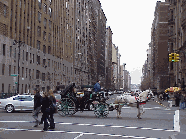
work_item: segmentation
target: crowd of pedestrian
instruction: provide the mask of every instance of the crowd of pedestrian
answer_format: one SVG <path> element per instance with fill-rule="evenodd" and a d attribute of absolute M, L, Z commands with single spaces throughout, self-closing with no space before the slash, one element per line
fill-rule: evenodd
<path fill-rule="evenodd" d="M 44 121 L 44 126 L 43 131 L 47 131 L 49 129 L 55 129 L 55 125 L 53 115 L 56 111 L 56 100 L 52 90 L 50 90 L 47 92 L 43 92 L 43 94 L 41 97 L 40 92 L 38 89 L 35 89 L 34 92 L 35 94 L 34 99 L 34 103 L 33 118 L 35 119 L 35 123 L 34 127 L 38 127 L 38 125 L 43 124 Z M 42 115 L 41 120 L 38 119 L 38 115 L 40 111 L 41 109 Z M 51 124 L 48 124 L 48 120 L 49 122 Z"/>

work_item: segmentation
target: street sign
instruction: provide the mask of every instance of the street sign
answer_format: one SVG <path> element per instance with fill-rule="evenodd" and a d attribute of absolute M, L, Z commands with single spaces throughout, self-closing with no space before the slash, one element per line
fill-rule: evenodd
<path fill-rule="evenodd" d="M 17 82 L 14 83 L 17 84 Z"/>
<path fill-rule="evenodd" d="M 11 76 L 19 76 L 16 74 L 11 74 Z"/>

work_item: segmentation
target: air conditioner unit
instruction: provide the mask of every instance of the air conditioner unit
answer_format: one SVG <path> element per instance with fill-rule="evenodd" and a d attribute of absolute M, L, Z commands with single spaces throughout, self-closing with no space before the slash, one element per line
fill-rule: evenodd
<path fill-rule="evenodd" d="M 30 26 L 27 26 L 27 29 L 30 29 Z"/>

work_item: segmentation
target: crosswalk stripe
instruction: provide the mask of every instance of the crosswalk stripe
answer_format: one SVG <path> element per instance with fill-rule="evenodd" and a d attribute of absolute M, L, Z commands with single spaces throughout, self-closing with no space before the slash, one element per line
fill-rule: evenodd
<path fill-rule="evenodd" d="M 89 126 L 100 127 L 104 127 L 119 128 L 124 128 L 128 129 L 126 128 L 130 129 L 131 128 L 135 129 L 150 130 L 154 130 L 165 131 L 174 132 L 178 132 L 173 130 L 167 129 L 162 129 L 152 128 L 138 127 L 125 126 L 121 126 L 117 125 L 119 126 L 115 125 L 102 125 L 92 124 L 88 124 L 74 123 L 69 123 L 59 122 L 55 122 L 55 124 L 70 125 L 82 125 Z M 34 123 L 34 121 L 16 121 L 18 123 L 18 122 L 22 122 L 22 123 L 24 122 L 27 123 L 25 122 L 30 123 Z M 0 121 L 2 124 L 2 122 L 4 123 L 8 122 L 6 121 Z M 20 130 L 18 129 L 13 129 L 12 127 L 12 130 Z M 14 121 L 8 121 L 9 122 L 16 122 Z M 9 129 L 8 127 L 7 131 Z"/>

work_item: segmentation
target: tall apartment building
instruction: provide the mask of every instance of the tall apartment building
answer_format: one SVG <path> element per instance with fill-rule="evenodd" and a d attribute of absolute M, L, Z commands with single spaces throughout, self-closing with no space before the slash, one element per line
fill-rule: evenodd
<path fill-rule="evenodd" d="M 107 89 L 111 89 L 111 74 L 112 58 L 112 32 L 110 26 L 106 28 L 106 44 L 105 53 L 105 57 L 106 63 L 105 61 L 106 73 L 106 87 Z"/>
<path fill-rule="evenodd" d="M 154 14 L 155 17 L 154 20 L 152 27 L 152 45 L 154 61 L 153 60 L 154 68 L 154 77 L 153 75 L 154 85 L 156 89 L 157 87 L 157 91 L 160 92 L 164 91 L 169 85 L 168 65 L 168 24 L 168 9 L 169 3 L 167 2 L 163 2 L 157 1 L 157 2 Z"/>
<path fill-rule="evenodd" d="M 97 79 L 97 60 L 99 55 L 104 61 L 104 50 L 98 54 L 98 44 L 101 44 L 101 48 L 103 48 L 104 42 L 105 26 L 106 18 L 101 7 L 99 0 L 35 0 L 31 1 L 27 0 L 5 0 L 0 2 L 0 18 L 3 20 L 0 20 L 0 77 L 4 82 L 0 85 L 0 91 L 5 92 L 15 92 L 18 86 L 19 93 L 26 93 L 36 87 L 45 91 L 51 88 L 54 89 L 56 85 L 61 85 L 59 84 L 67 85 L 71 82 L 74 82 L 79 85 L 84 84 L 94 84 Z M 12 74 L 20 75 L 15 77 L 11 76 Z M 103 75 L 103 71 L 99 74 Z M 18 85 L 14 83 L 18 81 Z"/>
<path fill-rule="evenodd" d="M 74 23 L 74 18 L 69 16 L 69 12 L 68 8 L 73 4 L 71 2 L 68 7 L 65 3 L 65 1 L 57 0 L 48 0 L 44 1 L 40 0 L 31 1 L 25 0 L 6 0 L 0 2 L 0 7 L 4 8 L 1 11 L 0 18 L 2 19 L 0 22 L 1 26 L 0 29 L 1 55 L 0 72 L 2 73 L 1 80 L 5 81 L 0 87 L 1 92 L 14 92 L 17 87 L 19 88 L 19 93 L 24 93 L 33 88 L 37 87 L 45 91 L 50 88 L 54 88 L 56 85 L 63 84 L 67 84 L 72 81 L 73 75 L 73 51 L 74 41 L 69 38 L 74 38 L 73 28 L 72 27 Z M 16 80 L 18 83 L 18 87 L 14 83 L 11 74 L 19 74 Z M 20 50 L 20 56 L 18 55 Z"/>
<path fill-rule="evenodd" d="M 168 19 L 169 25 L 169 53 L 176 53 L 180 55 L 180 61 L 174 63 L 170 62 L 169 65 L 170 84 L 170 86 L 178 86 L 182 88 L 182 89 L 185 88 L 185 84 L 184 83 L 186 80 L 186 70 L 185 65 L 186 61 L 186 57 L 185 52 L 186 54 L 186 48 L 185 44 L 186 40 L 185 35 L 186 37 L 186 28 L 185 30 L 186 22 L 186 1 L 184 0 L 166 0 L 166 2 L 169 2 L 169 21 Z"/>
<path fill-rule="evenodd" d="M 117 58 L 118 52 L 118 47 L 115 46 L 115 44 L 112 44 L 112 75 L 113 73 L 112 77 L 113 75 L 112 82 L 112 88 L 113 90 L 117 89 L 117 85 L 118 73 L 118 68 L 117 64 L 118 62 Z"/>
<path fill-rule="evenodd" d="M 98 44 L 97 49 L 98 53 L 97 60 L 97 80 L 98 78 L 101 82 L 102 87 L 105 88 L 106 84 L 105 81 L 106 83 L 105 68 L 105 53 L 106 37 L 106 22 L 107 20 L 105 15 L 102 9 L 100 9 L 102 8 L 98 9 Z"/>

